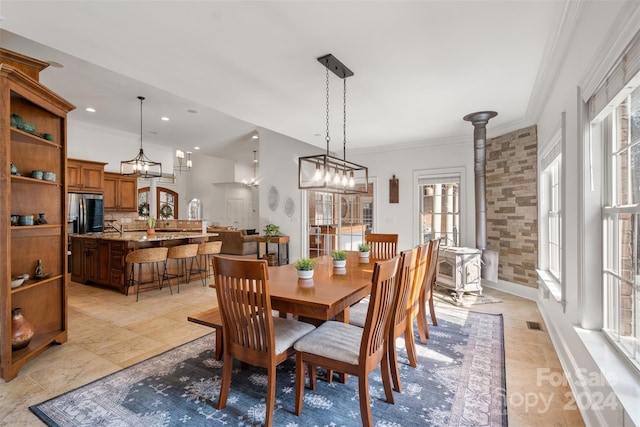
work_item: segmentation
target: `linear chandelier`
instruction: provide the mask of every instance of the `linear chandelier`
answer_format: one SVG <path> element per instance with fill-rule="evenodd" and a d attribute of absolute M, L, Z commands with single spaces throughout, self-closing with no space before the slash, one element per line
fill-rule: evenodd
<path fill-rule="evenodd" d="M 186 153 L 187 158 L 185 162 L 185 152 L 181 150 L 176 150 L 176 157 L 178 162 L 178 166 L 174 166 L 174 170 L 182 173 L 183 171 L 188 172 L 191 170 L 193 164 L 191 158 L 192 152 L 188 151 Z"/>
<path fill-rule="evenodd" d="M 152 161 L 144 155 L 143 147 L 142 106 L 145 98 L 141 96 L 137 96 L 140 101 L 140 147 L 138 155 L 131 160 L 121 161 L 121 174 L 124 175 L 146 178 L 162 177 L 162 167 L 161 163 Z"/>
<path fill-rule="evenodd" d="M 334 193 L 349 194 L 368 193 L 368 168 L 346 160 L 346 78 L 355 74 L 331 54 L 329 54 L 316 59 L 326 67 L 326 154 L 299 157 L 299 189 L 320 191 Z M 343 159 L 338 158 L 330 155 L 329 116 L 329 70 L 343 80 Z"/>

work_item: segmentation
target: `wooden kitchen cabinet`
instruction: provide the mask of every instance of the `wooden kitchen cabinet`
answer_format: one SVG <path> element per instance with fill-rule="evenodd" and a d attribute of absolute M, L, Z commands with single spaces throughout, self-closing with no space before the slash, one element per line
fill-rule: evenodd
<path fill-rule="evenodd" d="M 71 238 L 72 257 L 71 264 L 71 278 L 74 282 L 95 284 L 117 289 L 119 291 L 124 293 L 125 269 L 125 257 L 129 250 L 126 242 L 114 241 L 104 239 L 89 237 L 74 237 Z"/>
<path fill-rule="evenodd" d="M 106 163 L 100 162 L 96 162 L 89 160 L 67 159 L 67 191 L 77 193 L 96 193 L 101 194 L 104 190 L 104 166 Z"/>
<path fill-rule="evenodd" d="M 137 212 L 138 207 L 137 192 L 137 180 L 135 177 L 125 176 L 115 173 L 104 172 L 104 207 L 105 211 L 130 212 Z"/>
<path fill-rule="evenodd" d="M 38 60 L 0 48 L 0 151 L 0 156 L 8 169 L 8 162 L 15 164 L 18 170 L 10 175 L 4 171 L 0 174 L 0 238 L 3 242 L 0 249 L 0 335 L 0 376 L 7 382 L 16 377 L 21 367 L 53 344 L 61 344 L 67 340 L 67 273 L 66 162 L 67 114 L 76 107 L 38 82 L 38 75 L 48 64 Z M 11 342 L 12 309 L 21 308 L 23 316 L 33 325 L 34 335 L 26 347 L 13 350 Z M 11 222 L 11 215 L 33 215 L 36 220 L 39 213 L 45 214 L 46 224 L 18 225 Z M 30 176 L 32 170 L 50 171 L 56 175 L 52 180 L 37 179 Z M 11 276 L 27 273 L 31 277 L 17 288 L 11 288 Z M 35 268 L 39 259 L 44 267 L 43 275 L 36 276 Z"/>

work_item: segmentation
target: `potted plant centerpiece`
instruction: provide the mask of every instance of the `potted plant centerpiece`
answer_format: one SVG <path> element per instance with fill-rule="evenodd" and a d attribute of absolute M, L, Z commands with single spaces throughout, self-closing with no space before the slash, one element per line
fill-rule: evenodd
<path fill-rule="evenodd" d="M 152 216 L 149 216 L 146 221 L 147 225 L 147 229 L 146 231 L 148 235 L 152 235 L 155 234 L 156 219 Z"/>
<path fill-rule="evenodd" d="M 295 263 L 295 267 L 298 272 L 298 279 L 311 279 L 313 276 L 315 261 L 314 259 L 306 258 L 299 258 Z"/>
<path fill-rule="evenodd" d="M 263 258 L 267 260 L 269 266 L 274 266 L 278 265 L 277 253 L 269 252 L 269 243 L 271 243 L 272 239 L 280 234 L 280 227 L 276 225 L 272 224 L 267 224 L 263 230 L 265 238 L 265 251 L 266 253 Z"/>
<path fill-rule="evenodd" d="M 333 264 L 335 268 L 342 268 L 346 267 L 347 253 L 345 250 L 334 250 L 330 253 L 333 259 Z"/>
<path fill-rule="evenodd" d="M 359 256 L 362 258 L 369 258 L 370 252 L 370 245 L 366 243 L 364 243 L 359 245 Z"/>

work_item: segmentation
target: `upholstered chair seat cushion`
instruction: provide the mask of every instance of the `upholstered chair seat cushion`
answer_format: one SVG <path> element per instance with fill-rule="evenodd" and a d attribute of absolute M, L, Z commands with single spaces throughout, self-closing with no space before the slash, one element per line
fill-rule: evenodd
<path fill-rule="evenodd" d="M 315 329 L 315 327 L 308 323 L 290 319 L 285 319 L 278 317 L 273 317 L 275 345 L 275 354 L 279 354 L 285 351 L 289 348 L 293 346 L 296 341 Z"/>
<path fill-rule="evenodd" d="M 369 306 L 368 301 L 362 301 L 358 303 L 351 306 L 349 312 L 349 324 L 356 326 L 363 328 L 365 325 L 366 316 Z"/>
<path fill-rule="evenodd" d="M 297 351 L 306 352 L 355 365 L 359 364 L 360 348 L 363 332 L 363 328 L 341 322 L 335 321 L 327 321 L 315 329 L 313 332 L 309 333 L 295 343 L 293 348 Z"/>

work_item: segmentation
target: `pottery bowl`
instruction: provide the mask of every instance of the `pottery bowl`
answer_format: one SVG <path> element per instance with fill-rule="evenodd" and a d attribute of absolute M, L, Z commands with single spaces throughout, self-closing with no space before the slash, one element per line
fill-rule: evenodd
<path fill-rule="evenodd" d="M 51 171 L 45 171 L 43 174 L 43 179 L 46 181 L 56 181 L 56 173 Z"/>
<path fill-rule="evenodd" d="M 21 128 L 19 124 L 18 123 L 18 128 L 20 128 L 26 132 L 30 133 L 34 133 L 36 129 L 36 125 L 30 122 L 24 121 Z"/>
<path fill-rule="evenodd" d="M 43 179 L 43 172 L 38 170 L 33 170 L 31 174 L 31 177 L 37 179 Z"/>
<path fill-rule="evenodd" d="M 16 288 L 20 286 L 24 283 L 25 279 L 22 277 L 18 276 L 14 276 L 11 280 L 11 287 L 12 289 Z"/>
<path fill-rule="evenodd" d="M 33 215 L 22 215 L 20 216 L 19 217 L 19 225 L 23 226 L 26 225 L 34 225 L 33 219 L 34 221 Z"/>

